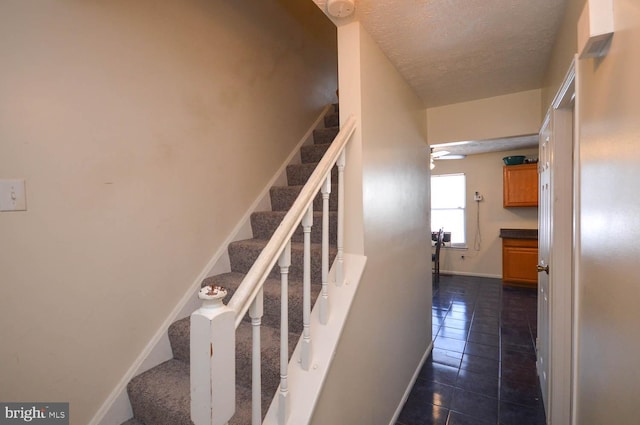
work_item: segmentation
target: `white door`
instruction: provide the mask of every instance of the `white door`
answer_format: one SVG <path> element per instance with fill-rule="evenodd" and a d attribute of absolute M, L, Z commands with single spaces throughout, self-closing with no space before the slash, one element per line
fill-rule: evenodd
<path fill-rule="evenodd" d="M 549 265 L 551 232 L 552 228 L 551 199 L 551 168 L 552 136 L 551 119 L 548 115 L 540 131 L 538 172 L 539 176 L 539 195 L 538 216 L 539 224 L 538 285 L 538 334 L 536 339 L 537 367 L 545 410 L 549 416 L 549 405 L 548 401 L 549 391 L 549 371 L 550 337 L 549 308 L 550 303 L 549 280 Z"/>

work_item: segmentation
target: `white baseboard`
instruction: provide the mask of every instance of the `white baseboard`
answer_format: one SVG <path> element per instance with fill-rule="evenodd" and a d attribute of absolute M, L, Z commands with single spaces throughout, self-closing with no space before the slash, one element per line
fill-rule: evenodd
<path fill-rule="evenodd" d="M 175 321 L 189 315 L 200 306 L 197 295 L 203 280 L 212 275 L 230 271 L 228 252 L 228 245 L 237 240 L 251 238 L 250 216 L 255 211 L 271 208 L 269 193 L 271 187 L 277 184 L 286 185 L 286 166 L 293 163 L 300 163 L 299 151 L 301 146 L 313 142 L 313 130 L 324 127 L 324 117 L 334 105 L 328 104 L 322 111 L 289 155 L 246 212 L 216 251 L 174 308 L 98 410 L 88 425 L 118 425 L 132 417 L 132 411 L 126 390 L 126 386 L 133 377 L 171 358 L 172 354 L 167 333 L 168 327 Z"/>
<path fill-rule="evenodd" d="M 413 388 L 421 370 L 424 364 L 432 351 L 433 347 L 433 341 L 431 341 L 421 359 L 416 369 L 408 386 L 405 391 L 401 400 L 389 424 L 390 425 L 395 425 L 410 394 Z"/>
<path fill-rule="evenodd" d="M 454 275 L 467 276 L 476 277 L 491 278 L 502 279 L 502 275 L 490 274 L 479 273 L 471 272 L 453 271 L 449 270 L 440 270 L 440 274 L 445 275 Z"/>

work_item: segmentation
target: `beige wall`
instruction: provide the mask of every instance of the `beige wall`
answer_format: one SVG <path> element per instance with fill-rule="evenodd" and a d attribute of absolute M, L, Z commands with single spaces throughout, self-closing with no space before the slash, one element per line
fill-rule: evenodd
<path fill-rule="evenodd" d="M 429 144 L 468 140 L 479 140 L 531 134 L 537 134 L 541 124 L 540 90 L 539 89 L 499 96 L 427 109 L 428 135 Z"/>
<path fill-rule="evenodd" d="M 550 60 L 543 79 L 541 93 L 542 91 L 542 116 L 545 115 L 566 75 L 574 55 L 577 50 L 577 21 L 582 10 L 587 0 L 568 0 L 564 14 L 562 24 L 560 28 L 552 51 Z"/>
<path fill-rule="evenodd" d="M 579 172 L 580 179 L 578 216 L 580 225 L 577 271 L 578 278 L 575 305 L 577 313 L 577 351 L 575 424 L 637 423 L 640 386 L 640 369 L 638 363 L 640 317 L 637 299 L 640 292 L 638 273 L 640 226 L 640 193 L 637 188 L 640 177 L 638 162 L 640 158 L 640 86 L 637 79 L 640 74 L 640 10 L 637 0 L 613 0 L 615 34 L 608 55 L 600 60 L 581 60 L 578 64 Z M 564 56 L 556 59 L 558 63 L 567 62 L 572 52 L 568 48 Z M 575 22 L 566 21 L 566 31 L 575 30 Z M 570 1 L 570 8 L 575 8 L 582 1 Z"/>
<path fill-rule="evenodd" d="M 525 155 L 532 158 L 538 158 L 537 148 L 529 149 L 471 155 L 461 160 L 446 160 L 435 161 L 436 167 L 431 174 L 465 173 L 467 185 L 466 206 L 466 219 L 467 249 L 457 249 L 447 248 L 441 249 L 441 271 L 445 273 L 464 274 L 502 278 L 502 248 L 499 233 L 500 228 L 537 228 L 537 207 L 511 208 L 503 208 L 503 157 L 510 155 Z M 484 198 L 479 204 L 474 201 L 474 195 L 477 190 Z M 478 206 L 480 214 L 479 227 L 477 221 Z M 480 235 L 476 236 L 477 229 L 480 228 Z"/>
<path fill-rule="evenodd" d="M 639 292 L 637 274 L 640 201 L 640 195 L 634 183 L 640 181 L 640 172 L 636 162 L 640 159 L 640 129 L 638 125 L 640 113 L 640 93 L 637 78 L 640 72 L 640 8 L 635 0 L 613 0 L 615 34 L 608 55 L 602 59 L 580 60 L 577 65 L 578 79 L 577 110 L 578 120 L 578 169 L 579 177 L 577 215 L 580 230 L 577 236 L 579 248 L 576 253 L 576 280 L 574 292 L 576 359 L 574 397 L 574 424 L 591 425 L 606 423 L 632 423 L 637 421 L 637 395 L 640 391 L 640 370 L 637 366 L 637 353 L 640 349 L 640 340 L 637 336 L 640 320 L 636 299 Z M 544 103 L 551 101 L 576 51 L 576 23 L 585 0 L 570 0 L 559 37 L 545 78 Z"/>
<path fill-rule="evenodd" d="M 313 5 L 316 15 L 303 14 L 314 24 L 296 22 L 297 9 L 283 10 L 295 1 L 228 2 L 195 0 L 176 2 L 129 1 L 63 2 L 29 2 L 11 0 L 0 2 L 0 178 L 26 178 L 28 212 L 0 213 L 0 324 L 0 401 L 70 401 L 72 424 L 86 424 L 127 370 L 248 207 L 326 103 L 334 100 L 336 84 L 335 29 Z"/>
<path fill-rule="evenodd" d="M 422 104 L 357 21 L 339 28 L 341 113 L 347 114 L 361 107 L 361 142 L 362 182 L 362 196 L 349 201 L 363 204 L 363 249 L 368 261 L 353 307 L 312 423 L 317 424 L 389 424 L 414 373 L 431 340 L 431 280 L 429 254 L 429 177 L 424 110 Z M 360 67 L 347 67 L 343 60 L 344 48 L 351 48 L 347 56 L 360 58 Z M 346 85 L 350 93 L 361 93 L 360 99 L 346 98 Z M 349 155 L 346 167 L 352 162 Z"/>

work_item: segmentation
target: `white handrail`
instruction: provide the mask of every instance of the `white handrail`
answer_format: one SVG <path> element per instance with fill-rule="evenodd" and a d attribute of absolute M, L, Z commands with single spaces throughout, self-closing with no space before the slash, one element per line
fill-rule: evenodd
<path fill-rule="evenodd" d="M 325 179 L 335 164 L 354 131 L 357 123 L 353 115 L 348 118 L 329 148 L 320 161 L 297 198 L 270 240 L 260 254 L 229 302 L 227 307 L 236 312 L 235 324 L 236 328 L 240 325 L 253 300 L 256 296 L 276 263 L 283 249 L 292 236 L 295 230 L 323 184 Z"/>

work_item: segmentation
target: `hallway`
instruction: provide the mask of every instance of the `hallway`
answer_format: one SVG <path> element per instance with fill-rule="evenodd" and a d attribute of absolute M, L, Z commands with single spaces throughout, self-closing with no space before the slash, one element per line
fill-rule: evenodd
<path fill-rule="evenodd" d="M 432 353 L 425 363 L 398 420 L 396 425 L 497 425 L 545 425 L 545 416 L 536 371 L 534 346 L 537 319 L 536 294 L 535 290 L 503 288 L 500 279 L 442 275 L 433 289 L 433 329 L 434 347 Z"/>

